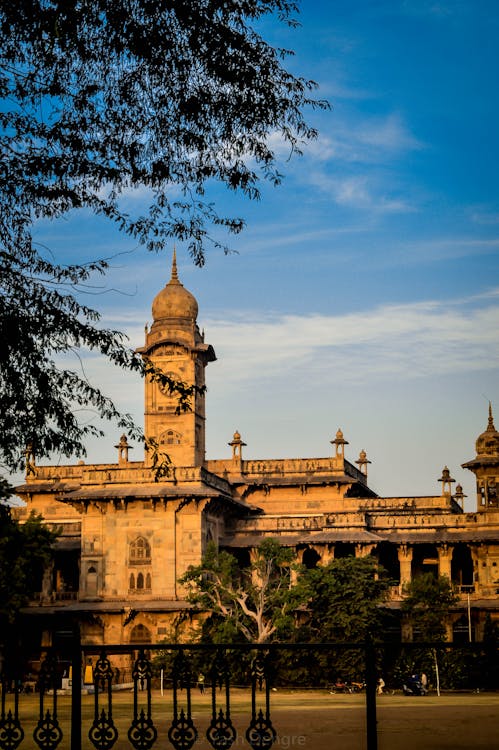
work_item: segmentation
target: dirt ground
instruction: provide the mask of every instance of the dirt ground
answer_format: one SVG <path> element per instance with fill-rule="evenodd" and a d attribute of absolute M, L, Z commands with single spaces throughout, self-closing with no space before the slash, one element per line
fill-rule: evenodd
<path fill-rule="evenodd" d="M 378 750 L 491 750 L 499 747 L 499 696 L 473 695 L 414 698 L 406 697 L 402 695 L 384 696 L 378 701 L 377 709 L 378 729 Z M 354 704 L 348 696 L 333 695 L 330 706 L 315 707 L 307 705 L 294 711 L 275 708 L 273 715 L 274 726 L 279 727 L 282 736 L 281 747 L 302 747 L 308 750 L 363 750 L 367 747 L 364 704 Z"/>
<path fill-rule="evenodd" d="M 406 697 L 401 694 L 381 696 L 377 704 L 378 732 L 378 750 L 491 750 L 499 747 L 499 694 L 463 694 L 440 696 Z M 278 691 L 271 694 L 271 717 L 278 737 L 273 747 L 277 750 L 366 750 L 365 695 L 332 695 L 324 691 Z M 235 691 L 232 698 L 232 719 L 238 734 L 232 749 L 250 750 L 244 735 L 251 715 L 248 691 Z M 128 750 L 131 746 L 126 737 L 132 710 L 132 696 L 128 694 L 113 694 L 113 716 L 120 735 L 114 750 Z M 205 736 L 211 709 L 211 694 L 209 690 L 203 695 L 193 694 L 193 719 L 199 733 L 192 750 L 207 750 L 211 748 Z M 167 736 L 172 710 L 171 695 L 167 693 L 162 697 L 158 693 L 154 695 L 153 718 L 158 731 L 158 739 L 153 748 L 171 748 Z M 32 737 L 38 706 L 37 696 L 21 696 L 21 716 L 26 735 L 20 749 L 35 747 Z M 68 696 L 59 698 L 59 718 L 65 736 L 58 750 L 68 750 L 70 700 Z M 93 696 L 84 696 L 82 730 L 84 750 L 92 748 L 87 736 L 93 713 Z"/>

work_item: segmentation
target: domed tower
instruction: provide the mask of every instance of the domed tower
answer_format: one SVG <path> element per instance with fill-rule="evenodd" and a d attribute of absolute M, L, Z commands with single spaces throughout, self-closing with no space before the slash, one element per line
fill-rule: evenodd
<path fill-rule="evenodd" d="M 201 387 L 205 385 L 205 366 L 216 358 L 213 348 L 205 343 L 197 325 L 198 304 L 195 298 L 179 281 L 174 249 L 170 280 L 154 299 L 152 306 L 153 323 L 150 330 L 146 329 L 145 346 L 137 351 L 174 380 Z M 199 466 L 205 462 L 205 394 L 194 394 L 191 399 L 191 410 L 177 414 L 178 394 L 171 394 L 159 384 L 148 379 L 145 383 L 145 436 L 156 440 L 161 450 L 169 455 L 175 466 Z"/>
<path fill-rule="evenodd" d="M 477 483 L 477 510 L 482 511 L 494 508 L 499 509 L 498 495 L 499 473 L 499 435 L 494 425 L 491 405 L 489 402 L 489 410 L 488 425 L 485 431 L 476 439 L 476 458 L 463 464 L 462 468 L 468 468 L 475 474 Z"/>

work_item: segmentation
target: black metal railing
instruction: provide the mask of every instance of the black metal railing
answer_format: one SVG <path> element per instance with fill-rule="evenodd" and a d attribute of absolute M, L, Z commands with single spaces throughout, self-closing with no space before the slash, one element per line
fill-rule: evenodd
<path fill-rule="evenodd" d="M 0 750 L 15 750 L 23 744 L 32 748 L 31 736 L 41 750 L 60 750 L 65 733 L 66 748 L 81 750 L 84 742 L 97 750 L 111 750 L 120 739 L 136 750 L 150 750 L 156 743 L 164 748 L 168 741 L 175 750 L 191 750 L 200 737 L 201 729 L 193 712 L 193 690 L 197 687 L 203 693 L 206 686 L 210 699 L 207 726 L 203 728 L 204 736 L 214 750 L 228 750 L 243 737 L 253 750 L 269 750 L 279 742 L 279 727 L 274 726 L 272 707 L 274 686 L 286 686 L 294 673 L 309 674 L 313 684 L 317 685 L 317 675 L 323 674 L 321 686 L 326 688 L 334 665 L 355 663 L 356 676 L 365 690 L 365 726 L 367 750 L 377 750 L 377 715 L 376 694 L 379 676 L 403 652 L 414 662 L 412 655 L 425 652 L 452 655 L 458 649 L 465 652 L 473 662 L 490 647 L 484 644 L 416 643 L 360 643 L 203 645 L 199 644 L 134 644 L 97 646 L 81 645 L 76 634 L 63 647 L 45 649 L 40 661 L 36 682 L 39 715 L 32 718 L 33 730 L 25 718 L 21 722 L 19 705 L 29 681 L 23 681 L 19 660 L 4 652 L 0 671 L 1 683 Z M 241 686 L 247 691 L 249 706 L 242 728 L 236 729 L 232 719 L 233 690 Z M 63 670 L 71 679 L 71 716 L 61 724 L 59 706 Z M 158 708 L 153 699 L 154 690 L 159 690 L 159 672 L 167 677 L 171 700 Z M 123 701 L 120 705 L 120 722 L 115 721 L 114 708 L 119 689 L 125 685 L 133 694 L 126 703 L 127 715 L 123 724 Z M 82 725 L 82 696 L 84 692 L 94 693 L 92 717 Z M 85 684 L 85 673 L 90 671 L 92 682 Z"/>

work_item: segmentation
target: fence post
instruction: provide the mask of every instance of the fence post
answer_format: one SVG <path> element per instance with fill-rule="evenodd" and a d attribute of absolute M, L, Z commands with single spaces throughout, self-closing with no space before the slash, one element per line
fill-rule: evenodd
<path fill-rule="evenodd" d="M 367 634 L 365 645 L 366 667 L 366 717 L 367 739 L 367 750 L 377 750 L 378 745 L 377 740 L 376 692 L 377 680 L 375 653 L 371 635 Z"/>
<path fill-rule="evenodd" d="M 82 746 L 81 737 L 81 717 L 82 713 L 81 706 L 82 664 L 80 627 L 78 622 L 74 622 L 71 652 L 72 675 L 71 706 L 71 750 L 81 750 Z"/>

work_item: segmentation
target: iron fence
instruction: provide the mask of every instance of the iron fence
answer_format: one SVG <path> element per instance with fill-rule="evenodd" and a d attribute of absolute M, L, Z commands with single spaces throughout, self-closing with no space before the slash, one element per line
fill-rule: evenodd
<path fill-rule="evenodd" d="M 127 747 L 149 750 L 156 744 L 164 748 L 166 739 L 175 750 L 191 750 L 200 737 L 201 730 L 193 713 L 193 691 L 208 692 L 210 706 L 207 726 L 203 727 L 204 738 L 214 750 L 228 750 L 243 737 L 252 750 L 269 750 L 278 743 L 278 731 L 272 713 L 273 689 L 290 685 L 297 674 L 302 687 L 309 680 L 317 686 L 336 693 L 334 679 L 341 672 L 350 679 L 342 681 L 343 690 L 365 690 L 365 748 L 377 750 L 377 694 L 379 675 L 390 673 L 393 682 L 398 671 L 410 668 L 399 664 L 424 663 L 423 655 L 439 653 L 451 661 L 459 649 L 471 666 L 463 679 L 474 680 L 473 663 L 484 659 L 491 664 L 491 646 L 486 644 L 415 643 L 411 644 L 365 642 L 359 643 L 283 644 L 235 644 L 227 645 L 173 644 L 81 645 L 77 634 L 67 635 L 63 644 L 43 650 L 34 675 L 25 675 L 26 663 L 15 650 L 4 650 L 0 665 L 1 683 L 0 750 L 17 750 L 19 746 L 33 747 L 32 740 L 42 750 L 56 750 L 64 739 L 70 742 L 71 750 L 82 750 L 82 738 L 97 750 L 109 750 L 126 737 Z M 237 688 L 248 692 L 249 708 L 243 729 L 236 729 L 232 716 L 233 691 Z M 39 711 L 33 726 L 21 715 L 20 706 L 24 696 L 35 689 Z M 125 729 L 115 721 L 113 710 L 120 689 L 130 692 Z M 71 719 L 62 726 L 59 707 L 61 695 L 70 691 Z M 161 708 L 161 718 L 155 710 L 153 693 L 166 687 L 171 700 Z M 93 702 L 91 717 L 82 723 L 82 696 L 90 692 Z M 494 685 L 499 682 L 497 674 L 492 676 Z M 497 662 L 497 648 L 494 644 L 493 653 Z"/>

